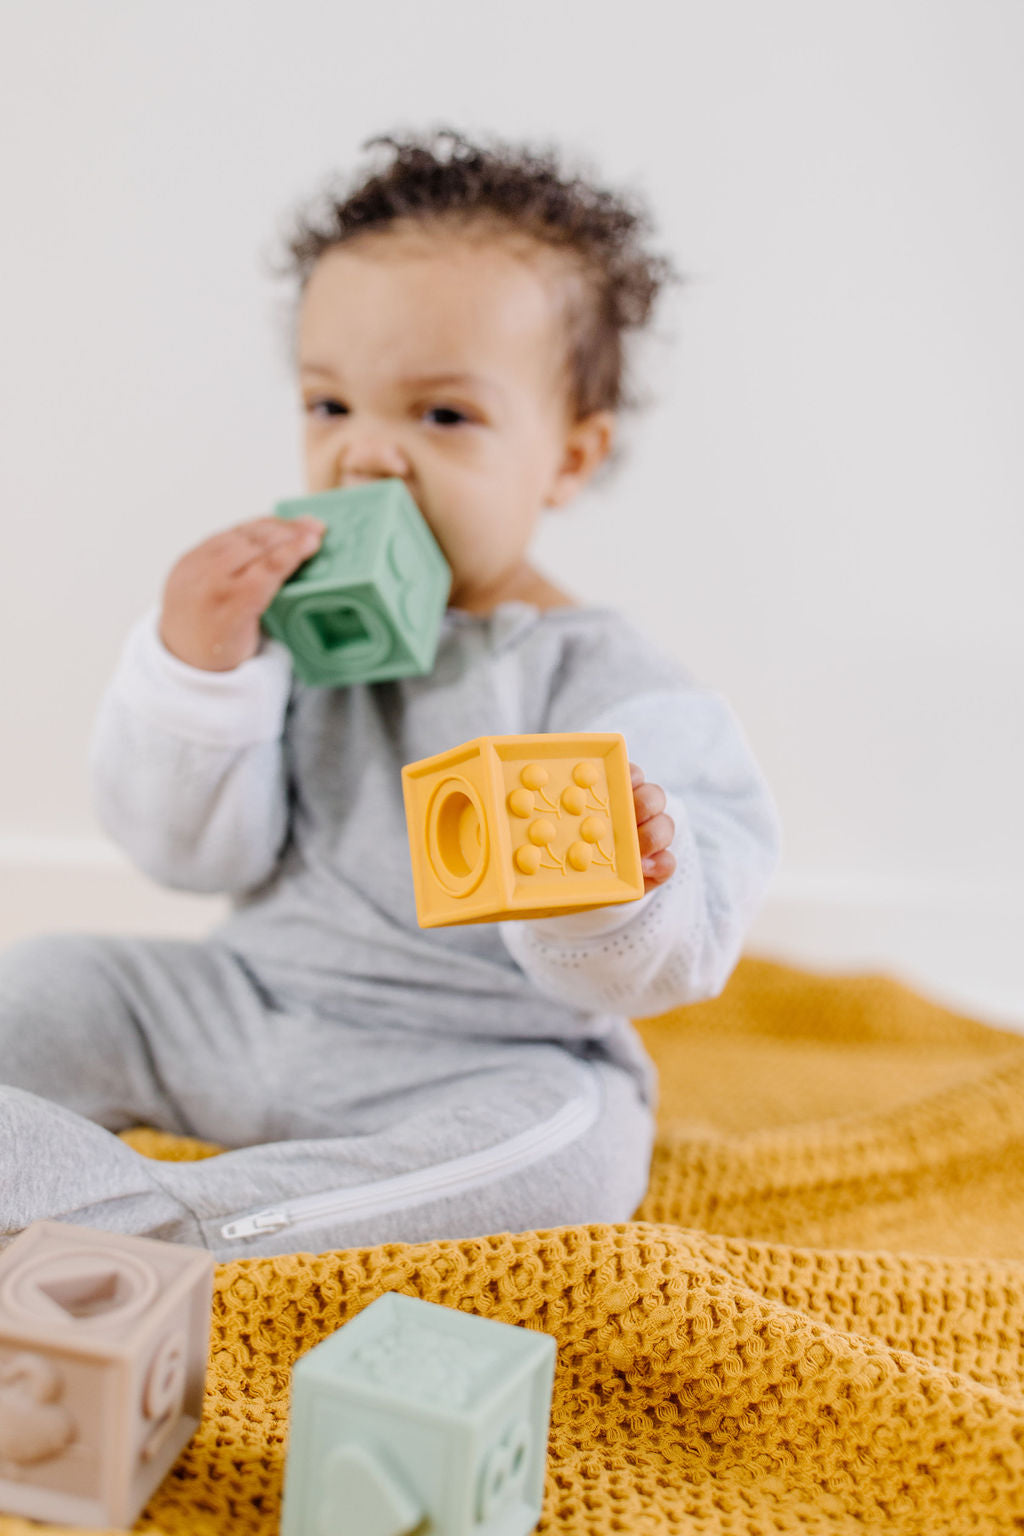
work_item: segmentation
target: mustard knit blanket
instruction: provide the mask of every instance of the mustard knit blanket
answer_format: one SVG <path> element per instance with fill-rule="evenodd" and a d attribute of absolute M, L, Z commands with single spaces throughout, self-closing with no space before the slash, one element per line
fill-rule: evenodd
<path fill-rule="evenodd" d="M 720 998 L 639 1025 L 663 1078 L 659 1136 L 649 1194 L 633 1223 L 225 1263 L 217 1272 L 207 1399 L 202 1426 L 135 1528 L 149 1536 L 270 1536 L 278 1530 L 291 1363 L 380 1294 L 393 1290 L 554 1334 L 558 1350 L 542 1533 L 723 1536 L 884 1532 L 891 1536 L 1024 1532 L 1024 1039 L 959 1016 L 880 976 L 821 976 L 747 958 Z M 128 1137 L 151 1156 L 202 1156 L 216 1150 L 139 1130 Z M 2 1536 L 62 1529 L 0 1516 Z"/>

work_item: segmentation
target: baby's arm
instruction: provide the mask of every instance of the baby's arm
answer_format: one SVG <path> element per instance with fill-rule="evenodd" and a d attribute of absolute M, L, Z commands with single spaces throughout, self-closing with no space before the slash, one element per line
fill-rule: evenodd
<path fill-rule="evenodd" d="M 323 526 L 261 519 L 209 539 L 178 561 L 167 581 L 162 611 L 150 613 L 131 631 L 113 678 L 102 699 L 91 743 L 90 764 L 97 815 L 105 830 L 149 876 L 172 887 L 204 892 L 242 892 L 261 882 L 272 870 L 288 833 L 288 795 L 281 734 L 291 685 L 291 660 L 282 646 L 261 639 L 258 617 L 284 580 L 319 544 Z"/>
<path fill-rule="evenodd" d="M 656 885 L 646 875 L 647 894 L 639 901 L 543 920 L 502 923 L 503 936 L 512 956 L 544 992 L 581 1007 L 642 1017 L 719 995 L 736 963 L 751 919 L 777 862 L 781 835 L 774 803 L 733 713 L 720 694 L 696 687 L 637 695 L 587 721 L 580 729 L 621 731 L 634 764 L 665 796 L 664 809 L 655 814 L 658 847 L 665 848 L 663 816 L 672 822 L 673 834 L 659 861 L 658 876 L 670 860 L 674 869 Z M 636 787 L 638 818 L 648 803 Z"/>

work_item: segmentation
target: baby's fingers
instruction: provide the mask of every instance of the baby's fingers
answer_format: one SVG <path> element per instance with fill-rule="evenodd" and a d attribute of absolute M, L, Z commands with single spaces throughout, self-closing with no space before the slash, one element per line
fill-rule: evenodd
<path fill-rule="evenodd" d="M 245 576 L 254 566 L 275 570 L 294 569 L 318 547 L 322 539 L 325 525 L 317 519 L 305 516 L 292 520 L 270 517 L 252 520 L 227 531 L 218 537 L 215 555 L 219 572 L 225 576 Z"/>
<path fill-rule="evenodd" d="M 630 763 L 631 781 L 633 792 L 635 816 L 639 830 L 648 825 L 656 817 L 672 826 L 670 818 L 661 816 L 667 803 L 667 797 L 661 786 L 646 781 L 643 771 L 636 764 Z"/>
<path fill-rule="evenodd" d="M 645 893 L 667 882 L 675 872 L 677 865 L 671 846 L 676 830 L 674 821 L 664 810 L 668 800 L 664 791 L 659 785 L 647 782 L 643 772 L 637 765 L 630 763 L 630 768 Z"/>
<path fill-rule="evenodd" d="M 239 600 L 247 607 L 254 606 L 261 612 L 286 580 L 316 552 L 322 540 L 323 525 L 296 521 L 290 523 L 280 520 L 281 530 L 258 528 L 247 529 L 244 541 L 236 545 L 231 555 L 232 569 L 220 573 L 219 585 L 222 598 Z"/>
<path fill-rule="evenodd" d="M 322 541 L 324 525 L 314 519 L 261 518 L 216 535 L 183 556 L 171 572 L 165 585 L 159 635 L 167 649 L 181 660 L 207 670 L 229 670 L 257 652 L 260 642 L 259 619 L 287 578 L 314 553 Z"/>
<path fill-rule="evenodd" d="M 664 849 L 657 853 L 644 858 L 642 864 L 645 893 L 667 882 L 675 872 L 677 865 L 674 854 L 670 850 Z"/>
<path fill-rule="evenodd" d="M 664 790 L 658 785 L 645 782 L 634 789 L 634 805 L 638 826 L 646 822 L 664 810 L 667 802 Z"/>
<path fill-rule="evenodd" d="M 666 814 L 659 814 L 638 824 L 639 844 L 642 858 L 647 859 L 670 847 L 675 834 L 675 824 L 671 817 Z"/>

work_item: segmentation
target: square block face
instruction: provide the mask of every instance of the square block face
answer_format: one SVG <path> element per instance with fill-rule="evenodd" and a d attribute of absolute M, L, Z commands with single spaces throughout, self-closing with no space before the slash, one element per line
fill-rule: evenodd
<path fill-rule="evenodd" d="M 441 1536 L 523 1536 L 535 1527 L 541 1510 L 555 1350 L 551 1337 L 398 1295 L 383 1296 L 296 1364 L 293 1381 L 293 1404 L 282 1536 L 309 1536 L 329 1529 L 331 1509 L 403 1511 Z M 385 1536 L 398 1527 L 382 1513 L 376 1525 L 364 1514 L 360 1533 Z"/>
<path fill-rule="evenodd" d="M 110 1469 L 105 1464 L 106 1426 L 118 1418 L 118 1373 L 116 1364 L 21 1347 L 16 1339 L 0 1336 L 0 1509 L 56 1520 L 101 1512 L 110 1483 Z"/>
<path fill-rule="evenodd" d="M 545 1418 L 540 1421 L 536 1383 L 521 1382 L 495 1412 L 482 1419 L 476 1430 L 470 1481 L 472 1532 L 496 1536 L 519 1536 L 534 1529 L 542 1511 L 547 1447 L 547 1413 L 550 1407 L 550 1385 L 547 1390 Z"/>
<path fill-rule="evenodd" d="M 203 1251 L 52 1222 L 37 1222 L 20 1234 L 0 1257 L 0 1509 L 41 1519 L 87 1525 L 131 1524 L 196 1428 L 201 1414 L 208 1346 L 213 1259 Z"/>
<path fill-rule="evenodd" d="M 476 914 L 501 914 L 508 900 L 509 884 L 500 855 L 494 849 L 494 808 L 501 794 L 495 758 L 482 750 L 483 738 L 438 756 L 402 767 L 402 781 L 418 920 L 422 927 L 479 919 Z"/>
<path fill-rule="evenodd" d="M 291 649 L 296 672 L 308 685 L 341 685 L 425 673 L 432 667 L 452 576 L 437 542 L 401 480 L 392 478 L 345 490 L 323 492 L 277 504 L 275 514 L 288 520 L 309 513 L 328 523 L 320 549 L 283 585 L 262 617 L 263 628 Z"/>
<path fill-rule="evenodd" d="M 638 899 L 644 894 L 639 844 L 625 740 L 617 733 L 554 734 L 484 738 L 403 768 L 403 783 L 418 918 L 421 926 L 547 916 Z"/>

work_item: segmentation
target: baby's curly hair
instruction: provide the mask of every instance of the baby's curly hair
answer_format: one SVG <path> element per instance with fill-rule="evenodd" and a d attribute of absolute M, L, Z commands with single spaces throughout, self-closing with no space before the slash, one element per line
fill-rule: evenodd
<path fill-rule="evenodd" d="M 421 134 L 381 134 L 362 143 L 364 151 L 382 147 L 391 152 L 390 163 L 342 185 L 333 179 L 311 204 L 295 214 L 284 262 L 272 268 L 276 275 L 299 279 L 299 300 L 318 259 L 328 250 L 368 232 L 382 232 L 399 220 L 525 237 L 565 254 L 567 270 L 577 277 L 566 306 L 566 364 L 570 409 L 576 421 L 598 409 L 636 408 L 641 403 L 626 381 L 625 338 L 648 324 L 659 292 L 667 282 L 686 282 L 668 257 L 648 252 L 642 243 L 652 227 L 649 214 L 638 198 L 601 187 L 581 176 L 564 173 L 554 148 L 516 146 L 491 137 L 487 143 L 475 143 L 456 130 L 442 126 Z"/>

